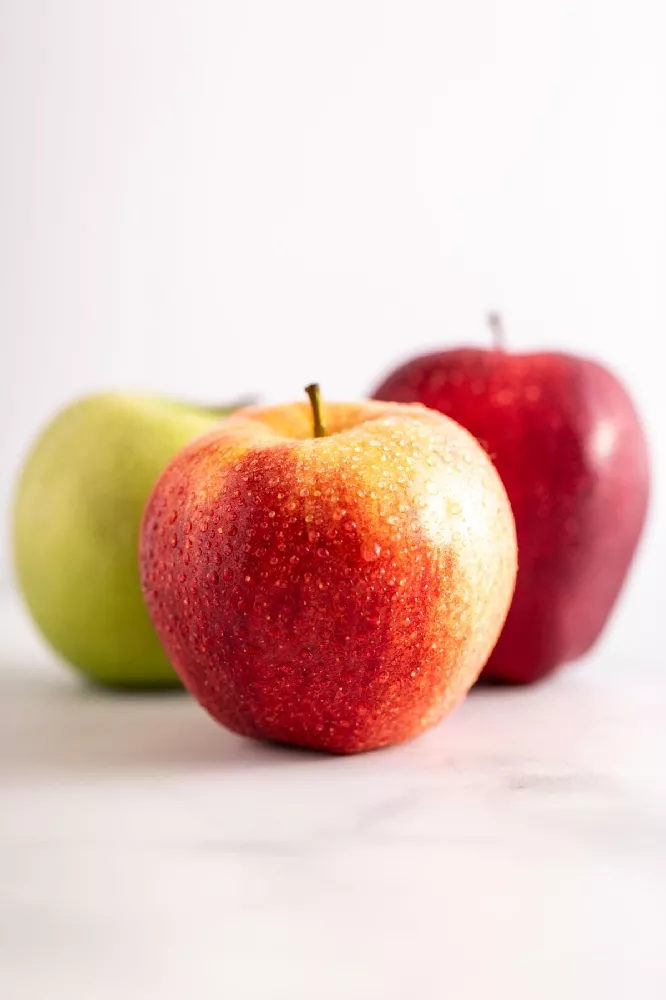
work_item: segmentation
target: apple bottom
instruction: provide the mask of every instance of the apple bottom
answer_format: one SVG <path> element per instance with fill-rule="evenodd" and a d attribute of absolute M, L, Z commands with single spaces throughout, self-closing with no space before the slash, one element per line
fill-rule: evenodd
<path fill-rule="evenodd" d="M 362 556 L 363 574 L 353 569 L 361 547 L 357 538 L 346 560 L 332 568 L 324 579 L 317 552 L 299 557 L 304 570 L 290 588 L 254 588 L 253 602 L 239 618 L 236 598 L 221 600 L 217 582 L 209 590 L 207 613 L 199 617 L 199 628 L 188 627 L 185 640 L 168 633 L 162 636 L 172 660 L 188 689 L 218 722 L 245 736 L 342 754 L 370 750 L 409 739 L 440 721 L 462 698 L 483 666 L 474 634 L 466 580 L 453 554 L 423 558 L 416 581 L 410 586 L 390 558 L 377 557 L 371 571 Z M 261 573 L 259 564 L 246 565 L 245 576 Z"/>

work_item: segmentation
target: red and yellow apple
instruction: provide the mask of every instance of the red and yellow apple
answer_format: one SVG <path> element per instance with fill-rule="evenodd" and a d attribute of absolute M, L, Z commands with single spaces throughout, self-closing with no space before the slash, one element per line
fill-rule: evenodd
<path fill-rule="evenodd" d="M 515 596 L 503 631 L 484 672 L 484 677 L 521 684 L 536 680 L 585 653 L 599 637 L 622 588 L 644 525 L 649 489 L 649 465 L 645 436 L 630 397 L 616 378 L 597 361 L 555 352 L 512 354 L 497 344 L 494 349 L 459 348 L 418 357 L 394 370 L 375 391 L 376 399 L 421 403 L 449 415 L 473 433 L 492 457 L 509 495 L 516 521 L 520 560 Z M 500 334 L 497 317 L 492 317 L 496 335 Z"/>
<path fill-rule="evenodd" d="M 164 648 L 186 686 L 214 718 L 236 732 L 253 737 L 341 753 L 369 750 L 410 738 L 436 723 L 459 702 L 480 673 L 500 632 L 513 591 L 517 559 L 513 517 L 506 494 L 492 463 L 472 436 L 449 418 L 419 406 L 372 402 L 320 404 L 313 391 L 312 402 L 243 410 L 181 451 L 159 478 L 145 510 L 140 542 L 140 570 L 145 601 Z"/>

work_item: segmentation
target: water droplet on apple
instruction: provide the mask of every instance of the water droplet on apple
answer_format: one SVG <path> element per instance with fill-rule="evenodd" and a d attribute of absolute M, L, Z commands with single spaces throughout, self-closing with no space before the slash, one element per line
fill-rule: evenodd
<path fill-rule="evenodd" d="M 375 542 L 373 543 L 367 543 L 362 546 L 361 553 L 362 558 L 366 561 L 373 561 L 379 557 L 381 553 L 381 546 Z"/>

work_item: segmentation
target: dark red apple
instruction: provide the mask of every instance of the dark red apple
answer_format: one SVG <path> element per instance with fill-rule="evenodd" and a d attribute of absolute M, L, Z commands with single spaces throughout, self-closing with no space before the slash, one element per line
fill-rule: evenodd
<path fill-rule="evenodd" d="M 482 676 L 515 683 L 533 682 L 585 653 L 599 637 L 619 594 L 633 558 L 645 519 L 649 488 L 648 452 L 642 426 L 626 390 L 606 368 L 594 361 L 561 353 L 510 354 L 497 346 L 492 350 L 461 348 L 420 356 L 391 373 L 373 394 L 378 400 L 423 403 L 448 415 L 475 434 L 496 465 L 509 496 L 516 521 L 520 565 L 515 593 L 504 628 Z"/>

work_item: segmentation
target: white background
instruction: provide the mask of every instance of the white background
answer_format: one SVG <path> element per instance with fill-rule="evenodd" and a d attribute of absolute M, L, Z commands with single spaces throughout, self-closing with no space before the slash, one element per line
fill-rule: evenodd
<path fill-rule="evenodd" d="M 598 355 L 621 373 L 637 399 L 651 437 L 656 472 L 652 521 L 630 591 L 605 641 L 631 656 L 657 646 L 665 584 L 666 523 L 660 511 L 666 456 L 663 438 L 666 229 L 666 14 L 661 0 L 473 0 L 449 2 L 145 0 L 1 0 L 0 5 L 0 509 L 2 520 L 0 580 L 9 581 L 6 514 L 18 460 L 44 419 L 73 396 L 105 387 L 134 387 L 215 401 L 253 391 L 270 400 L 291 398 L 316 377 L 329 397 L 362 395 L 391 363 L 424 347 L 484 340 L 483 315 L 489 306 L 502 309 L 515 347 L 551 346 Z"/>

